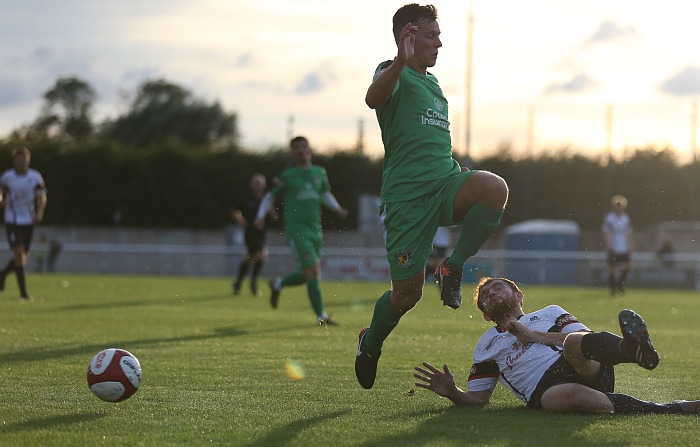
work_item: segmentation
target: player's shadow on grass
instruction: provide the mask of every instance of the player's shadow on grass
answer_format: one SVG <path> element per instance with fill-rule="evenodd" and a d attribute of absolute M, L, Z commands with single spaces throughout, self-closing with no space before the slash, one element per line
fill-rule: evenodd
<path fill-rule="evenodd" d="M 91 356 L 103 349 L 111 347 L 122 347 L 126 349 L 135 351 L 140 347 L 151 348 L 155 345 L 212 339 L 218 338 L 235 337 L 245 335 L 249 332 L 240 329 L 228 327 L 216 328 L 212 332 L 204 334 L 193 334 L 180 337 L 160 338 L 156 338 L 137 340 L 115 340 L 84 345 L 60 347 L 54 346 L 47 346 L 9 352 L 0 354 L 0 365 L 7 362 L 28 361 L 43 361 L 43 360 L 74 356 Z"/>
<path fill-rule="evenodd" d="M 21 422 L 0 425 L 0 435 L 4 434 L 36 431 L 43 430 L 50 430 L 58 426 L 65 426 L 75 424 L 79 424 L 96 420 L 105 416 L 105 414 L 92 412 L 93 413 L 85 413 L 61 415 L 57 415 L 33 419 Z"/>
<path fill-rule="evenodd" d="M 96 302 L 64 306 L 56 309 L 52 309 L 47 312 L 68 311 L 99 310 L 114 308 L 128 308 L 144 306 L 161 305 L 185 305 L 189 303 L 199 303 L 211 301 L 219 301 L 232 299 L 231 294 L 218 294 L 214 295 L 197 296 L 181 297 L 167 297 L 152 299 L 121 301 L 117 302 L 113 301 L 102 301 L 96 300 Z"/>
<path fill-rule="evenodd" d="M 380 295 L 369 297 L 365 297 L 357 298 L 359 297 L 350 298 L 336 299 L 333 297 L 329 297 L 328 302 L 328 306 L 334 308 L 348 307 L 367 306 L 374 306 L 378 299 Z"/>
<path fill-rule="evenodd" d="M 442 442 L 452 445 L 505 445 L 509 446 L 526 445 L 566 445 L 571 446 L 590 445 L 591 440 L 582 437 L 588 427 L 600 424 L 600 420 L 610 418 L 610 415 L 558 414 L 524 408 L 491 409 L 478 407 L 459 407 L 453 406 L 446 408 L 431 408 L 408 414 L 404 413 L 392 415 L 396 418 L 422 420 L 415 429 L 384 437 L 361 445 L 362 447 L 421 446 Z M 595 446 L 600 447 L 621 447 L 629 444 L 622 441 L 602 441 L 596 438 Z"/>
<path fill-rule="evenodd" d="M 299 438 L 300 434 L 305 430 L 310 428 L 326 420 L 339 418 L 349 412 L 349 410 L 338 411 L 324 415 L 317 416 L 292 422 L 284 426 L 270 431 L 260 438 L 247 445 L 249 447 L 280 446 L 288 445 L 293 441 Z M 333 445 L 333 441 L 329 440 L 329 445 Z"/>

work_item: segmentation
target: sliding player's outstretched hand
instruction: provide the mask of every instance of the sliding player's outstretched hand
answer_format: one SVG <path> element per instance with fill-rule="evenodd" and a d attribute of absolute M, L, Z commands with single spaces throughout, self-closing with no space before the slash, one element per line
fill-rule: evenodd
<path fill-rule="evenodd" d="M 452 374 L 449 369 L 447 363 L 443 367 L 443 371 L 426 362 L 422 362 L 424 367 L 419 366 L 414 369 L 421 374 L 414 374 L 415 378 L 421 381 L 414 384 L 418 387 L 428 389 L 443 397 L 448 397 L 453 393 L 456 388 L 456 385 Z"/>

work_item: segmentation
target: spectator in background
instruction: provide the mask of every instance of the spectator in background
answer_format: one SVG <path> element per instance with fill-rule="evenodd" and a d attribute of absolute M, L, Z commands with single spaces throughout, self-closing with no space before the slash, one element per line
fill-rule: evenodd
<path fill-rule="evenodd" d="M 59 241 L 54 239 L 49 242 L 49 249 L 47 263 L 47 267 L 49 272 L 56 272 L 56 263 L 59 256 L 62 250 L 62 243 Z"/>
<path fill-rule="evenodd" d="M 619 291 L 620 295 L 625 293 L 625 281 L 631 269 L 631 254 L 634 248 L 633 233 L 633 228 L 630 218 L 626 212 L 628 204 L 628 200 L 623 195 L 616 195 L 611 198 L 612 206 L 612 210 L 605 215 L 603 220 L 602 229 L 605 247 L 608 255 L 607 260 L 609 269 L 608 284 L 611 296 L 613 296 Z"/>
<path fill-rule="evenodd" d="M 45 234 L 40 234 L 38 241 L 40 244 L 34 255 L 36 266 L 36 272 L 55 272 L 55 264 L 62 248 L 62 244 L 56 240 L 49 241 Z"/>
<path fill-rule="evenodd" d="M 671 267 L 673 264 L 673 258 L 674 248 L 669 237 L 664 235 L 661 239 L 661 241 L 656 253 L 657 259 L 661 262 L 664 267 Z"/>

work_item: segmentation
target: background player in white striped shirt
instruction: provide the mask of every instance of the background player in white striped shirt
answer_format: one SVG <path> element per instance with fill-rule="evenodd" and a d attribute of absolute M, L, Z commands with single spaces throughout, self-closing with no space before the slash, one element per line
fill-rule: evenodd
<path fill-rule="evenodd" d="M 700 401 L 676 401 L 666 404 L 643 401 L 627 395 L 614 392 L 614 365 L 621 363 L 635 363 L 646 369 L 652 370 L 659 364 L 659 356 L 651 343 L 645 321 L 632 310 L 624 310 L 618 314 L 622 337 L 608 332 L 593 332 L 559 306 L 553 305 L 525 315 L 522 308 L 523 294 L 514 282 L 505 278 L 482 278 L 476 288 L 474 300 L 486 319 L 497 325 L 483 333 L 474 350 L 474 363 L 470 372 L 467 392 L 458 388 L 447 365 L 440 369 L 426 362 L 416 368 L 416 386 L 428 389 L 458 405 L 486 405 L 499 381 L 531 408 L 564 413 L 619 413 L 700 414 Z"/>
<path fill-rule="evenodd" d="M 0 190 L 2 194 L 2 204 L 4 208 L 4 217 L 7 239 L 14 256 L 0 273 L 0 291 L 4 290 L 5 280 L 8 273 L 15 272 L 17 279 L 21 298 L 27 301 L 31 299 L 26 287 L 25 270 L 33 235 L 34 226 L 43 220 L 44 212 L 47 202 L 46 188 L 42 175 L 36 170 L 30 168 L 31 154 L 28 148 L 22 147 L 12 151 L 13 168 L 6 170 L 0 177 Z"/>

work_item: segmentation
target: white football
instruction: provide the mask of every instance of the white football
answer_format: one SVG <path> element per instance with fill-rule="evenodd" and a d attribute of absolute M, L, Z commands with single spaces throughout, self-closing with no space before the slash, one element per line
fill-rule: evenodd
<path fill-rule="evenodd" d="M 129 352 L 122 349 L 111 348 L 100 351 L 92 359 L 87 370 L 87 379 L 89 387 L 94 395 L 107 402 L 119 402 L 127 399 L 139 390 L 141 383 L 141 367 L 137 358 Z"/>

